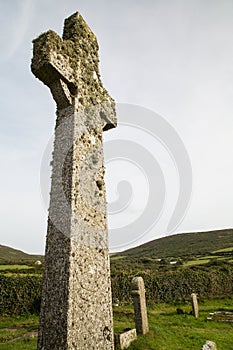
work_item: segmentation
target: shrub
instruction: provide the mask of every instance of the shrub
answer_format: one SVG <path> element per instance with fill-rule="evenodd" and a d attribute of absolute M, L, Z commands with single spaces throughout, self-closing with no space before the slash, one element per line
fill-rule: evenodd
<path fill-rule="evenodd" d="M 24 275 L 20 276 L 18 275 L 6 276 L 2 273 L 0 276 L 0 315 L 7 314 L 14 315 L 32 313 L 38 313 L 40 308 L 41 288 L 41 276 L 30 276 Z"/>
<path fill-rule="evenodd" d="M 160 275 L 146 272 L 140 273 L 138 275 L 142 276 L 144 280 L 146 292 L 147 301 L 152 303 L 157 302 L 173 302 L 190 300 L 191 293 L 197 293 L 200 298 L 207 298 L 232 296 L 233 292 L 233 269 L 229 267 L 228 269 L 215 269 L 207 271 L 203 270 L 181 269 L 173 272 L 169 271 Z M 138 274 L 132 275 L 124 273 L 119 274 L 115 273 L 112 277 L 112 287 L 113 301 L 118 300 L 122 303 L 127 303 L 132 301 L 130 290 L 131 288 L 131 278 Z"/>
<path fill-rule="evenodd" d="M 131 281 L 134 276 L 142 276 L 145 284 L 147 303 L 164 302 L 177 302 L 190 300 L 191 293 L 197 293 L 200 298 L 228 297 L 233 295 L 233 267 L 225 265 L 224 268 L 221 266 L 212 266 L 207 270 L 203 269 L 183 268 L 176 270 L 164 272 L 159 274 L 153 270 L 138 271 L 134 273 L 114 270 L 111 277 L 112 283 L 112 292 L 113 302 L 128 303 L 132 302 L 131 291 Z M 33 276 L 27 275 L 14 275 L 8 276 L 4 274 L 0 274 L 0 314 L 14 314 L 39 313 L 41 293 L 41 276 L 37 275 Z"/>

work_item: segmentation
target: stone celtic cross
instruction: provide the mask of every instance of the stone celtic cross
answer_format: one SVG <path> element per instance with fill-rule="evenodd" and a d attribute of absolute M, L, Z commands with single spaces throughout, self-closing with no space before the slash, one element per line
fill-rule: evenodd
<path fill-rule="evenodd" d="M 46 247 L 38 346 L 38 350 L 85 350 L 108 350 L 113 349 L 113 335 L 111 289 L 108 247 L 107 220 L 104 175 L 104 165 L 102 139 L 103 130 L 107 130 L 116 126 L 115 104 L 101 83 L 98 65 L 98 45 L 96 37 L 78 12 L 66 19 L 62 39 L 51 30 L 41 35 L 33 41 L 33 56 L 31 68 L 34 75 L 49 87 L 57 107 L 57 115 L 52 166 L 52 178 Z"/>

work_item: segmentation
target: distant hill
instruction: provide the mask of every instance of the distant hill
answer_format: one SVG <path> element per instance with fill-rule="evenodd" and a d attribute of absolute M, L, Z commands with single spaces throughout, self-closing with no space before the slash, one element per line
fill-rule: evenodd
<path fill-rule="evenodd" d="M 172 235 L 154 240 L 134 248 L 115 254 L 114 256 L 118 255 L 121 256 L 139 258 L 139 257 L 162 258 L 173 257 L 175 258 L 189 256 L 207 255 L 214 251 L 228 248 L 233 247 L 233 229 L 223 229 L 225 230 L 220 230 L 204 232 L 197 232 L 177 234 Z"/>
<path fill-rule="evenodd" d="M 228 248 L 233 248 L 233 229 L 225 229 L 223 230 L 219 230 L 204 232 L 197 232 L 177 234 L 171 235 L 151 241 L 137 247 L 118 253 L 112 255 L 113 260 L 119 256 L 138 258 L 142 257 L 155 258 L 166 258 L 170 257 L 172 258 L 196 256 L 200 255 L 201 256 L 210 254 L 218 250 L 222 250 Z M 25 253 L 24 252 L 4 245 L 0 245 L 0 264 L 5 263 L 23 263 L 32 262 L 38 260 L 44 260 L 44 256 L 40 255 L 33 255 Z"/>
<path fill-rule="evenodd" d="M 1 245 L 0 246 L 0 264 L 8 262 L 9 263 L 21 263 L 32 262 L 38 260 L 43 260 L 44 258 L 43 256 L 39 255 L 32 255 L 25 253 L 21 251 L 7 246 Z"/>

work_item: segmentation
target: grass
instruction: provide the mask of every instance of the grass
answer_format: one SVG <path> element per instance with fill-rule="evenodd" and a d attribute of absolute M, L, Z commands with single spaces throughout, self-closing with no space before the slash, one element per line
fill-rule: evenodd
<path fill-rule="evenodd" d="M 36 273 L 35 272 L 31 273 L 23 273 L 17 272 L 13 271 L 15 272 L 8 272 L 4 273 L 4 276 L 13 277 L 26 277 L 24 276 L 29 277 L 29 276 L 32 277 L 37 276 L 41 273 L 40 272 Z"/>
<path fill-rule="evenodd" d="M 21 265 L 24 264 L 33 264 L 38 260 L 44 261 L 44 257 L 42 255 L 38 255 L 28 254 L 19 250 L 6 246 L 0 244 L 0 264 L 8 264 L 8 263 L 12 264 L 12 263 Z"/>
<path fill-rule="evenodd" d="M 36 349 L 37 339 L 36 334 L 38 327 L 38 316 L 34 315 L 27 315 L 29 316 L 8 317 L 10 316 L 1 317 L 0 326 L 0 346 L 1 350 L 29 350 Z"/>
<path fill-rule="evenodd" d="M 111 256 L 111 260 L 118 260 L 123 259 L 126 257 L 124 256 L 113 256 L 115 255 Z"/>
<path fill-rule="evenodd" d="M 216 255 L 212 255 L 210 256 L 205 256 L 198 258 L 198 260 L 202 260 L 205 259 L 203 260 L 210 259 L 223 259 L 221 258 L 225 259 L 227 258 Z"/>
<path fill-rule="evenodd" d="M 0 265 L 0 271 L 7 270 L 14 270 L 27 269 L 31 269 L 32 267 L 33 266 L 23 265 Z"/>
<path fill-rule="evenodd" d="M 211 252 L 214 254 L 217 253 L 232 252 L 233 251 L 233 247 L 227 247 L 229 248 L 221 249 Z"/>
<path fill-rule="evenodd" d="M 233 229 L 224 229 L 226 230 L 221 230 L 205 232 L 197 232 L 177 234 L 171 235 L 148 242 L 140 246 L 119 253 L 120 256 L 124 255 L 130 257 L 138 258 L 142 257 L 163 258 L 191 257 L 201 255 L 210 255 L 209 252 L 221 250 L 227 248 L 233 247 Z"/>
<path fill-rule="evenodd" d="M 218 310 L 233 310 L 233 300 L 226 300 L 219 300 L 209 301 L 200 304 L 200 316 L 197 320 L 192 316 L 188 314 L 191 309 L 190 305 L 178 305 L 158 304 L 148 308 L 148 313 L 150 329 L 149 333 L 145 336 L 138 336 L 138 340 L 133 343 L 128 349 L 131 350 L 182 350 L 187 349 L 192 350 L 201 349 L 206 340 L 211 340 L 216 342 L 218 350 L 232 349 L 233 339 L 233 325 L 229 323 L 222 323 L 205 321 L 210 312 Z M 126 308 L 118 308 L 115 312 L 115 324 L 116 330 L 122 322 L 123 314 L 126 313 L 128 319 L 127 326 L 132 328 L 133 312 L 132 307 Z M 181 308 L 188 313 L 187 314 L 179 315 L 175 312 L 177 307 Z M 119 322 L 117 316 L 118 312 L 121 317 Z M 126 322 L 122 326 L 126 327 Z"/>
<path fill-rule="evenodd" d="M 36 350 L 37 346 L 37 338 L 32 339 L 28 338 L 26 338 L 21 340 L 20 340 L 16 342 L 5 344 L 1 344 L 0 342 L 0 346 L 1 350 Z"/>
<path fill-rule="evenodd" d="M 185 267 L 187 267 L 199 265 L 203 265 L 215 260 L 218 261 L 222 261 L 231 262 L 230 257 L 221 256 L 215 255 L 211 255 L 213 256 L 205 256 L 199 257 L 194 260 L 187 261 L 182 265 Z M 225 251 L 226 253 L 226 250 Z"/>
<path fill-rule="evenodd" d="M 191 308 L 191 304 L 181 304 L 177 305 L 165 304 L 158 304 L 148 307 L 148 313 L 150 330 L 148 334 L 144 336 L 138 336 L 138 339 L 127 349 L 132 350 L 187 350 L 185 349 L 193 350 L 200 349 L 207 339 L 216 342 L 218 350 L 232 349 L 233 339 L 233 324 L 207 321 L 206 319 L 210 312 L 219 311 L 233 311 L 233 299 L 217 299 L 199 302 L 200 316 L 197 320 L 189 314 Z M 0 346 L 1 350 L 36 350 L 37 337 L 35 336 L 38 325 L 38 316 L 31 315 L 22 317 L 2 317 L 0 323 Z M 126 328 L 135 328 L 134 321 L 133 305 L 114 307 L 114 326 L 115 332 L 120 332 Z M 177 307 L 181 308 L 186 314 L 178 315 L 176 311 Z"/>
<path fill-rule="evenodd" d="M 203 259 L 192 260 L 185 263 L 184 264 L 183 266 L 186 267 L 198 265 L 208 264 L 207 263 L 211 260 L 207 259 L 201 258 Z"/>

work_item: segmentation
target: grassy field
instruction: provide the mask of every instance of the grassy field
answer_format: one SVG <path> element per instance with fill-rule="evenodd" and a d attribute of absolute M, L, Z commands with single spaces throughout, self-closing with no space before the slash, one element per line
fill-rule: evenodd
<path fill-rule="evenodd" d="M 35 261 L 39 260 L 43 261 L 44 257 L 40 255 L 38 255 L 28 254 L 22 251 L 15 249 L 11 247 L 5 246 L 0 244 L 0 263 L 3 263 L 7 264 L 7 262 L 12 263 L 16 263 L 20 262 L 20 264 L 26 263 L 26 264 L 35 262 Z"/>
<path fill-rule="evenodd" d="M 27 316 L 7 317 L 1 317 L 0 324 L 0 346 L 1 350 L 29 350 L 36 349 L 37 338 L 38 320 L 38 316 L 34 315 Z"/>
<path fill-rule="evenodd" d="M 224 323 L 207 321 L 206 319 L 210 312 L 220 310 L 233 310 L 233 300 L 224 300 L 209 301 L 200 304 L 200 316 L 197 320 L 192 316 L 188 314 L 191 309 L 189 305 L 180 305 L 178 306 L 188 313 L 179 316 L 176 311 L 177 306 L 164 304 L 159 304 L 152 307 L 148 308 L 150 331 L 148 335 L 144 336 L 139 336 L 137 341 L 133 343 L 128 349 L 131 350 L 182 350 L 196 350 L 201 349 L 206 340 L 211 340 L 216 342 L 218 350 L 232 349 L 233 339 L 233 325 L 229 323 Z M 115 310 L 115 325 L 117 330 L 120 323 L 122 326 L 130 323 L 129 327 L 132 327 L 133 323 L 133 311 L 131 307 Z M 126 319 L 123 325 L 122 323 L 122 319 Z M 126 314 L 125 318 L 123 317 L 124 313 Z"/>
<path fill-rule="evenodd" d="M 137 340 L 130 346 L 129 350 L 196 350 L 200 349 L 207 339 L 211 340 L 216 342 L 218 350 L 232 349 L 233 339 L 233 324 L 207 321 L 206 319 L 210 312 L 221 310 L 229 311 L 233 311 L 233 299 L 220 299 L 210 301 L 200 302 L 200 316 L 197 320 L 189 314 L 192 307 L 188 304 L 171 305 L 167 304 L 157 304 L 148 308 L 150 331 L 146 336 L 139 336 Z M 26 317 L 2 317 L 0 324 L 0 346 L 1 350 L 35 350 L 37 338 L 36 333 L 38 325 L 38 317 L 34 315 Z M 114 320 L 115 332 L 120 332 L 125 328 L 134 328 L 133 311 L 132 305 L 127 306 L 114 307 Z M 176 311 L 177 307 L 185 311 L 185 314 L 178 315 Z"/>
<path fill-rule="evenodd" d="M 30 269 L 33 267 L 26 265 L 0 265 L 0 271 L 9 270 L 19 270 L 26 269 Z"/>
<path fill-rule="evenodd" d="M 213 253 L 222 253 L 229 252 L 233 252 L 233 247 L 228 247 L 228 248 L 216 250 L 217 251 L 213 251 Z"/>
<path fill-rule="evenodd" d="M 198 265 L 203 265 L 209 262 L 211 260 L 207 259 L 201 258 L 203 259 L 192 260 L 185 263 L 184 264 L 184 265 L 182 266 L 187 267 Z"/>
<path fill-rule="evenodd" d="M 233 229 L 224 229 L 226 230 L 221 230 L 205 232 L 195 232 L 189 233 L 175 234 L 164 237 L 148 242 L 136 247 L 114 255 L 114 256 L 118 255 L 138 258 L 142 257 L 161 258 L 189 257 L 203 255 L 201 256 L 208 255 L 213 251 L 218 252 L 223 251 L 228 252 L 232 252 L 233 242 Z"/>

